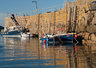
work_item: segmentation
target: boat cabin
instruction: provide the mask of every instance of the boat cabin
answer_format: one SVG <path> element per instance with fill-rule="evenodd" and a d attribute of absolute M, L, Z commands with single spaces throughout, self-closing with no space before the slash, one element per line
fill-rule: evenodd
<path fill-rule="evenodd" d="M 8 30 L 10 31 L 21 30 L 22 30 L 22 27 L 20 26 L 11 26 L 13 27 L 9 27 Z"/>

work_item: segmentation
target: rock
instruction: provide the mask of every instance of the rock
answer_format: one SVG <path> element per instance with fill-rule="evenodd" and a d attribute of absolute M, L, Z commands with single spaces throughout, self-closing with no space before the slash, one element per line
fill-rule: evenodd
<path fill-rule="evenodd" d="M 92 23 L 92 22 L 94 15 L 92 13 L 88 13 L 87 16 L 87 24 L 89 27 Z"/>
<path fill-rule="evenodd" d="M 92 41 L 96 41 L 96 37 L 93 33 L 92 35 L 91 33 L 90 38 Z"/>
<path fill-rule="evenodd" d="M 89 39 L 89 33 L 86 32 L 84 36 L 84 39 L 87 40 Z"/>

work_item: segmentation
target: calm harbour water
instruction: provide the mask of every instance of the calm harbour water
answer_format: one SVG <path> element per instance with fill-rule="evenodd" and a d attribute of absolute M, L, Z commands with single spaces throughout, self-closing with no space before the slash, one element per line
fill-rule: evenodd
<path fill-rule="evenodd" d="M 33 39 L 17 38 L 4 38 L 0 37 L 0 68 L 96 68 L 96 47 L 95 43 L 94 45 L 87 45 L 83 46 L 85 45 L 80 46 L 79 44 L 79 46 L 75 45 L 74 46 L 72 45 L 59 45 L 55 46 L 51 45 L 42 45 L 38 43 L 38 39 L 32 38 Z"/>

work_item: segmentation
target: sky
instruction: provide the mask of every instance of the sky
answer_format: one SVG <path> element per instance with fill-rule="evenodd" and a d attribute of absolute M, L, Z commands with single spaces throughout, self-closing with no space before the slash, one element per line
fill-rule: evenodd
<path fill-rule="evenodd" d="M 42 13 L 46 11 L 53 11 L 57 9 L 57 10 L 64 7 L 64 6 L 66 2 L 66 0 L 0 0 L 0 25 L 3 26 L 4 26 L 4 23 L 5 17 L 9 17 L 12 13 L 16 14 L 17 16 L 21 16 L 25 14 L 27 15 L 31 15 L 29 16 L 36 14 L 35 10 L 36 12 L 36 4 L 31 2 L 33 1 L 37 1 L 37 6 L 39 10 L 39 13 Z M 67 0 L 70 1 L 75 1 L 73 0 Z"/>

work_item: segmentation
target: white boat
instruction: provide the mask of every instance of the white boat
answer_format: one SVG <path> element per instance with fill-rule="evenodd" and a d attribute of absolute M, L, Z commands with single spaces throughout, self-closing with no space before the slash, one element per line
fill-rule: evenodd
<path fill-rule="evenodd" d="M 28 32 L 27 33 L 23 33 L 22 32 L 21 37 L 29 38 L 32 38 L 33 35 Z"/>

